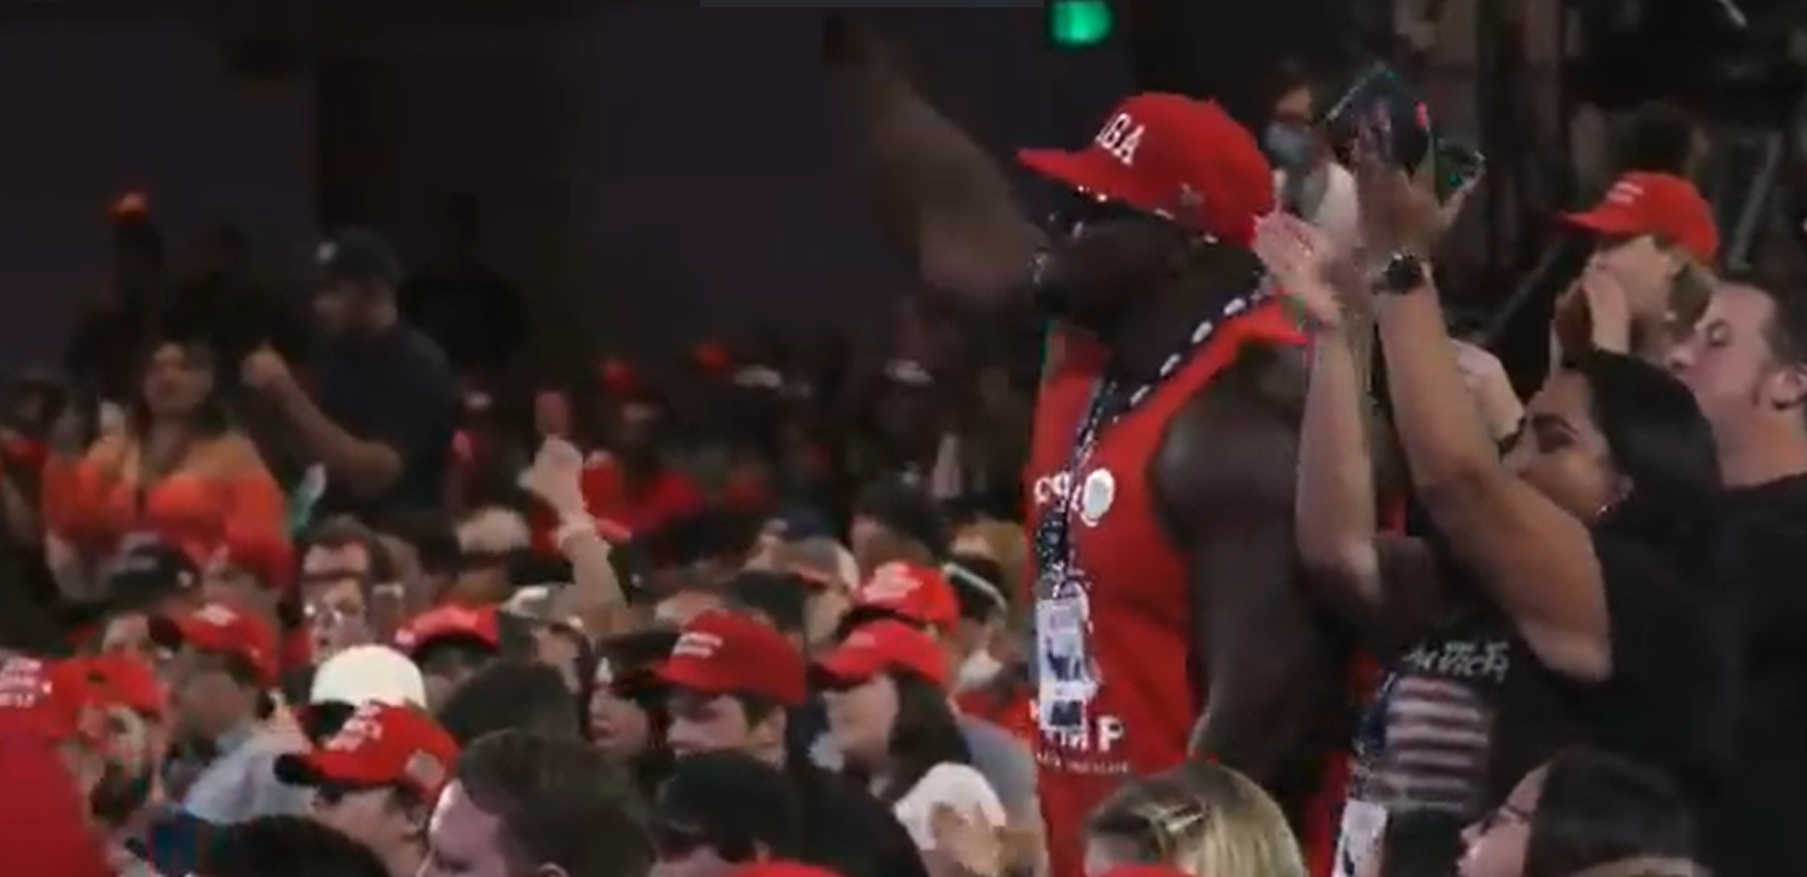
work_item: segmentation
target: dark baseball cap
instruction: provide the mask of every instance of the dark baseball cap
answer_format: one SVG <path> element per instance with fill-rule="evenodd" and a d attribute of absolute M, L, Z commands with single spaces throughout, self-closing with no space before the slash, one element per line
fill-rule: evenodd
<path fill-rule="evenodd" d="M 678 760 L 654 797 L 652 825 L 655 843 L 661 858 L 682 856 L 699 847 L 709 846 L 729 861 L 750 862 L 758 849 L 779 857 L 794 856 L 800 843 L 801 819 L 797 793 L 782 771 L 742 752 L 718 751 L 690 755 Z"/>
<path fill-rule="evenodd" d="M 127 537 L 103 569 L 102 575 L 107 584 L 114 608 L 119 611 L 137 611 L 154 605 L 163 598 L 190 591 L 199 585 L 200 568 L 186 552 L 149 534 L 134 534 Z"/>
<path fill-rule="evenodd" d="M 361 227 L 348 227 L 339 230 L 319 246 L 315 262 L 322 283 L 341 280 L 382 282 L 393 286 L 399 283 L 404 272 L 398 256 L 387 240 L 373 230 Z"/>

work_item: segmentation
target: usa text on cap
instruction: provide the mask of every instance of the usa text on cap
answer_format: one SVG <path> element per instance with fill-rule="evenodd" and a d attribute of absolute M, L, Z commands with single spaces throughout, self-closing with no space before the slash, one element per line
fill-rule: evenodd
<path fill-rule="evenodd" d="M 739 613 L 714 610 L 699 614 L 685 625 L 670 655 L 656 670 L 658 677 L 669 684 L 708 695 L 738 695 L 764 698 L 785 706 L 800 706 L 807 697 L 807 668 L 800 650 L 789 640 L 768 625 Z"/>
<path fill-rule="evenodd" d="M 455 740 L 428 715 L 414 707 L 372 703 L 359 707 L 335 735 L 310 753 L 281 755 L 274 764 L 277 777 L 292 785 L 371 787 L 401 785 L 413 788 L 430 802 L 446 784 L 459 751 Z"/>
<path fill-rule="evenodd" d="M 1610 188 L 1600 203 L 1588 211 L 1567 214 L 1565 218 L 1572 224 L 1599 234 L 1611 236 L 1655 235 L 1677 246 L 1702 263 L 1711 263 L 1717 255 L 1719 237 L 1710 206 L 1691 182 L 1675 175 L 1633 171 L 1624 175 Z"/>
<path fill-rule="evenodd" d="M 1255 219 L 1274 210 L 1273 172 L 1253 135 L 1215 104 L 1175 94 L 1145 93 L 1123 100 L 1090 144 L 1078 151 L 1028 149 L 1018 152 L 1021 162 L 1034 171 L 1081 192 L 1103 200 L 1115 201 L 1170 219 L 1203 234 L 1246 246 L 1252 240 Z"/>

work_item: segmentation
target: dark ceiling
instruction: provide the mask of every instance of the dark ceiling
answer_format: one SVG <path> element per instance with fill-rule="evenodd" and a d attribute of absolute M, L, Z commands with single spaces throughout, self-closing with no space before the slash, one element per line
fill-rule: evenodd
<path fill-rule="evenodd" d="M 255 37 L 312 41 L 364 40 L 394 35 L 424 35 L 518 26 L 553 21 L 576 6 L 575 0 L 0 0 L 0 21 L 129 18 L 176 14 L 212 33 L 232 39 Z"/>

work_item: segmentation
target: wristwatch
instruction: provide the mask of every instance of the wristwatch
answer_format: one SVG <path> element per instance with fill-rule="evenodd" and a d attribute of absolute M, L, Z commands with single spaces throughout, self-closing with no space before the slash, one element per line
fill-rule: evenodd
<path fill-rule="evenodd" d="M 1376 293 L 1399 295 L 1411 293 L 1423 288 L 1429 280 L 1429 270 L 1424 260 L 1410 252 L 1400 251 L 1394 253 L 1374 276 L 1372 283 Z"/>

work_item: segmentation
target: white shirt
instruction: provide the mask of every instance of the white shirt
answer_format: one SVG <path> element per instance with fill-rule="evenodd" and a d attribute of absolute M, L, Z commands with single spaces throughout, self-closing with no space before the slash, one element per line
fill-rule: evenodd
<path fill-rule="evenodd" d="M 1303 217 L 1330 237 L 1333 242 L 1351 248 L 1359 238 L 1359 203 L 1353 174 L 1340 164 L 1333 161 L 1326 166 L 1325 193 L 1311 215 Z M 1286 178 L 1285 171 L 1276 170 L 1274 174 L 1276 194 L 1283 191 Z"/>
<path fill-rule="evenodd" d="M 906 828 L 919 850 L 930 850 L 936 847 L 932 827 L 932 814 L 937 805 L 947 804 L 963 815 L 977 812 L 993 829 L 1002 828 L 1007 820 L 1003 805 L 998 795 L 977 770 L 967 765 L 949 762 L 936 765 L 920 778 L 914 786 L 894 804 L 894 816 Z"/>

